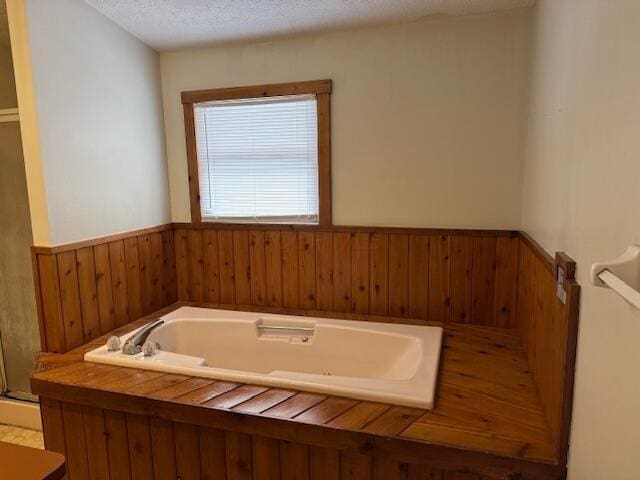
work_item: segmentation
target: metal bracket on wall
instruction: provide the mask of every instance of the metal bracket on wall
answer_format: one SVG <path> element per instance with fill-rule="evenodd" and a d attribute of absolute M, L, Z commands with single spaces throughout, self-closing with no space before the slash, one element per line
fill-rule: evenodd
<path fill-rule="evenodd" d="M 624 298 L 624 300 L 636 308 L 640 309 L 640 245 L 630 245 L 621 256 L 613 260 L 606 262 L 598 262 L 593 264 L 591 270 L 591 280 L 592 284 L 598 287 L 608 288 L 614 291 Z"/>

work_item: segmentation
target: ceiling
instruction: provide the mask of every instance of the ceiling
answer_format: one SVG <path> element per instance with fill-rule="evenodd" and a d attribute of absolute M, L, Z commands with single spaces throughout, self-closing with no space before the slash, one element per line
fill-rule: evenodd
<path fill-rule="evenodd" d="M 415 21 L 434 15 L 459 15 L 483 13 L 533 5 L 535 0 L 86 0 L 90 5 L 156 50 L 163 51 L 230 42 L 263 39 L 273 37 L 365 26 Z"/>

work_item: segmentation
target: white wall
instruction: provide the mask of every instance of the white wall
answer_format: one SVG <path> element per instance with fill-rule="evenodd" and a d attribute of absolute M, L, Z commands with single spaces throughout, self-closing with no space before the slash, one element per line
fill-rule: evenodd
<path fill-rule="evenodd" d="M 45 192 L 50 244 L 57 244 L 160 224 L 170 220 L 167 185 L 158 54 L 80 0 L 26 0 L 26 17 Z M 34 240 L 46 239 L 47 235 L 37 233 L 34 225 Z"/>
<path fill-rule="evenodd" d="M 238 44 L 161 55 L 163 96 L 172 211 L 173 221 L 190 221 L 183 115 L 179 92 L 186 90 L 329 78 L 335 83 L 332 97 L 333 215 L 335 224 L 499 228 L 519 228 L 521 211 L 522 165 L 529 56 L 530 9 L 481 16 L 453 18 L 389 27 L 357 30 L 250 44 Z"/>
<path fill-rule="evenodd" d="M 640 243 L 640 70 L 640 2 L 633 0 L 539 0 L 535 17 L 534 55 L 531 91 L 531 116 L 529 121 L 524 188 L 523 227 L 550 251 L 565 250 L 577 260 L 579 282 L 583 284 L 569 475 L 574 480 L 637 479 L 640 471 L 640 414 L 640 312 L 633 310 L 612 292 L 590 286 L 588 276 L 591 262 L 617 257 L 630 243 Z"/>

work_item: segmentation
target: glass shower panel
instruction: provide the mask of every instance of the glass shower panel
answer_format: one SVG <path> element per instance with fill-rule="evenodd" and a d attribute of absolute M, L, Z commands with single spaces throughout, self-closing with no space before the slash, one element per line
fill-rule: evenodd
<path fill-rule="evenodd" d="M 30 249 L 32 238 L 24 161 L 23 158 L 19 122 L 0 122 L 0 338 L 4 360 L 5 373 L 9 394 L 21 394 L 30 392 L 29 377 L 35 356 L 39 348 L 39 333 L 32 272 Z"/>

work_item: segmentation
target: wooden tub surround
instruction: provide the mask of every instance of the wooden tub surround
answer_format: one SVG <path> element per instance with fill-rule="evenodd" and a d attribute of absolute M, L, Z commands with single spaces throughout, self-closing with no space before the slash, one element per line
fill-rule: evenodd
<path fill-rule="evenodd" d="M 573 378 L 579 288 L 574 279 L 575 264 L 564 254 L 551 258 L 526 235 L 516 232 L 487 232 L 349 227 L 250 227 L 181 224 L 53 249 L 34 248 L 34 269 L 37 281 L 44 351 L 32 376 L 33 392 L 40 395 L 46 448 L 66 454 L 68 478 L 155 479 L 386 479 L 420 480 L 559 479 L 565 477 Z M 338 397 L 84 362 L 83 353 L 105 342 L 112 329 L 121 334 L 182 305 L 363 320 L 442 325 L 445 331 L 434 410 L 428 411 Z M 565 304 L 556 295 L 556 268 L 565 270 Z"/>

